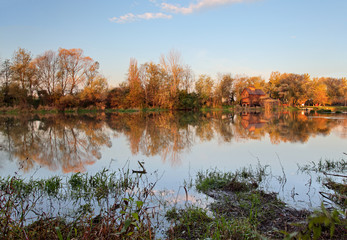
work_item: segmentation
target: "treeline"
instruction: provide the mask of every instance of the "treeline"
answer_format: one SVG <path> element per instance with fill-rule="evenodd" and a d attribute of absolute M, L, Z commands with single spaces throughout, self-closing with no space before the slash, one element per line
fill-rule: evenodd
<path fill-rule="evenodd" d="M 87 107 L 91 105 L 101 107 L 104 105 L 108 90 L 108 84 L 106 78 L 99 73 L 99 63 L 91 58 L 84 55 L 83 50 L 79 49 L 68 49 L 60 48 L 57 52 L 51 51 L 47 51 L 40 55 L 34 58 L 30 52 L 20 47 L 14 54 L 11 60 L 7 59 L 1 65 L 0 74 L 1 78 L 0 99 L 0 106 L 16 106 L 25 107 L 52 106 L 63 109 L 73 107 Z"/>
<path fill-rule="evenodd" d="M 298 74 L 273 72 L 268 81 L 259 76 L 251 77 L 243 75 L 219 74 L 214 79 L 207 75 L 200 75 L 196 77 L 189 66 L 183 64 L 179 52 L 173 51 L 161 57 L 159 63 L 149 62 L 139 65 L 135 59 L 131 59 L 126 80 L 117 87 L 109 89 L 107 80 L 99 71 L 99 63 L 91 58 L 85 55 L 81 49 L 66 49 L 60 48 L 57 52 L 47 51 L 33 58 L 32 53 L 20 47 L 14 54 L 12 58 L 2 62 L 0 70 L 0 107 L 31 107 L 48 106 L 60 109 L 81 107 L 80 108 L 96 107 L 101 108 L 156 108 L 179 109 L 197 109 L 203 107 L 216 107 L 239 104 L 243 89 L 250 86 L 262 89 L 272 98 L 279 99 L 281 103 L 294 106 L 305 103 L 307 105 L 346 105 L 347 95 L 347 78 L 312 78 L 307 74 Z"/>

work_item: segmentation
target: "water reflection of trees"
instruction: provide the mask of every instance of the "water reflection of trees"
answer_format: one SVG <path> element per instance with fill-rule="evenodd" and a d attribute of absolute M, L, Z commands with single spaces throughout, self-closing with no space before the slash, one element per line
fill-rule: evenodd
<path fill-rule="evenodd" d="M 79 171 L 84 171 L 85 164 L 93 164 L 96 160 L 101 158 L 100 147 L 104 145 L 111 147 L 111 142 L 109 136 L 103 131 L 104 121 L 94 118 L 60 115 L 54 115 L 56 116 L 14 117 L 1 118 L 0 130 L 3 136 L 2 139 L 4 148 L 9 154 L 10 158 L 17 159 L 19 164 L 24 171 L 29 171 L 36 164 L 47 167 L 53 171 L 60 169 L 64 172 Z"/>
<path fill-rule="evenodd" d="M 328 135 L 334 129 L 340 137 L 346 136 L 347 128 L 347 119 L 343 117 L 335 118 L 330 116 L 310 116 L 306 114 L 288 112 L 284 113 L 243 113 L 235 115 L 230 113 L 216 112 L 199 113 L 182 112 L 143 113 L 139 112 L 131 114 L 119 113 L 106 115 L 80 116 L 64 115 L 25 117 L 2 117 L 0 125 L 1 143 L 1 148 L 8 152 L 11 158 L 18 160 L 25 170 L 29 170 L 36 164 L 47 167 L 52 170 L 57 170 L 61 168 L 63 172 L 82 171 L 87 164 L 93 164 L 96 160 L 101 158 L 101 146 L 111 146 L 110 136 L 113 132 L 115 137 L 122 135 L 126 136 L 132 155 L 141 154 L 149 157 L 154 156 L 161 156 L 162 161 L 168 161 L 175 166 L 180 164 L 183 153 L 189 152 L 196 143 L 216 140 L 220 143 L 244 142 L 251 139 L 258 140 L 268 136 L 273 144 L 284 142 L 307 142 L 309 138 L 319 135 Z"/>
<path fill-rule="evenodd" d="M 141 153 L 147 156 L 161 155 L 163 161 L 170 160 L 174 165 L 180 162 L 180 154 L 185 150 L 189 151 L 194 141 L 194 135 L 191 128 L 200 120 L 196 114 L 177 114 L 171 113 L 155 114 L 157 113 L 144 114 L 140 113 L 134 114 L 114 114 L 108 117 L 107 122 L 111 129 L 124 134 L 128 139 L 132 154 L 136 154 Z"/>

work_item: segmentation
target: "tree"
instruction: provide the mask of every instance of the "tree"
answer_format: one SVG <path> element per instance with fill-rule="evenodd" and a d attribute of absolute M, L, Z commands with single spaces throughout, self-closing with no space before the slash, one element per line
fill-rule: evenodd
<path fill-rule="evenodd" d="M 192 90 L 194 79 L 193 72 L 190 66 L 189 65 L 185 65 L 183 68 L 182 76 L 182 80 L 181 80 L 179 89 L 182 90 L 187 91 L 185 92 L 190 93 Z"/>
<path fill-rule="evenodd" d="M 326 86 L 327 88 L 327 94 L 331 103 L 331 104 L 335 105 L 337 104 L 341 105 L 345 105 L 346 100 L 347 84 L 347 79 L 345 78 L 339 78 L 341 79 L 333 78 L 323 78 L 322 80 Z"/>
<path fill-rule="evenodd" d="M 225 103 L 229 104 L 233 102 L 234 100 L 234 80 L 231 76 L 231 74 L 221 74 L 223 75 L 219 75 L 219 80 L 216 90 L 215 96 L 219 97 L 218 102 L 221 104 Z"/>
<path fill-rule="evenodd" d="M 11 79 L 12 72 L 11 65 L 12 65 L 10 60 L 8 59 L 7 59 L 1 64 L 0 75 L 0 81 L 2 86 L 4 87 L 8 87 L 10 83 Z"/>
<path fill-rule="evenodd" d="M 199 101 L 199 97 L 197 93 L 189 93 L 185 90 L 181 90 L 180 92 L 179 90 L 179 99 L 178 104 L 176 107 L 177 109 L 181 109 L 185 110 L 190 109 L 198 109 L 200 106 Z"/>
<path fill-rule="evenodd" d="M 144 99 L 144 92 L 141 81 L 138 66 L 136 59 L 132 58 L 130 61 L 128 73 L 128 78 L 129 92 L 128 99 L 130 103 L 131 107 L 143 107 Z"/>
<path fill-rule="evenodd" d="M 32 59 L 31 53 L 24 49 L 20 48 L 19 48 L 14 54 L 11 67 L 12 75 L 13 82 L 17 83 L 20 88 L 22 89 L 21 93 L 23 93 L 25 89 L 31 98 L 33 96 L 34 88 L 36 84 L 34 76 L 35 70 L 34 66 L 31 61 Z M 27 96 L 21 96 L 21 102 L 25 104 L 27 101 Z"/>
<path fill-rule="evenodd" d="M 288 103 L 295 106 L 295 105 L 303 103 L 308 99 L 309 99 L 308 92 L 310 81 L 310 76 L 307 74 L 301 74 L 285 73 L 281 74 L 277 72 L 271 74 L 269 83 L 267 88 L 270 93 L 271 97 L 279 99 L 284 103 Z"/>
<path fill-rule="evenodd" d="M 213 94 L 214 81 L 209 76 L 205 75 L 200 75 L 199 78 L 196 83 L 195 86 L 196 91 L 200 99 L 202 105 L 208 106 L 209 108 L 212 104 Z"/>
<path fill-rule="evenodd" d="M 181 56 L 179 52 L 174 50 L 171 50 L 167 56 L 162 55 L 160 61 L 162 68 L 168 73 L 167 84 L 169 92 L 169 107 L 171 108 L 177 103 L 178 99 L 178 93 L 180 84 L 182 80 L 182 75 L 184 71 L 184 69 L 181 62 Z"/>
<path fill-rule="evenodd" d="M 58 50 L 59 54 L 59 68 L 60 66 L 59 74 L 59 78 L 61 95 L 69 94 L 73 94 L 77 92 L 79 86 L 81 86 L 85 83 L 86 79 L 86 73 L 90 67 L 95 62 L 89 57 L 83 55 L 83 49 L 67 49 L 61 48 Z"/>
<path fill-rule="evenodd" d="M 11 67 L 12 64 L 10 60 L 8 59 L 7 59 L 1 64 L 0 73 L 1 92 L 2 100 L 2 102 L 7 105 L 9 104 L 9 87 L 11 83 L 12 72 Z"/>
<path fill-rule="evenodd" d="M 45 103 L 49 103 L 54 102 L 53 95 L 56 94 L 59 87 L 58 84 L 59 61 L 58 57 L 56 53 L 50 50 L 45 52 L 41 55 L 37 56 L 33 61 L 36 69 L 36 77 L 38 85 L 38 90 L 39 88 L 38 94 L 40 98 L 44 97 Z"/>
<path fill-rule="evenodd" d="M 276 99 L 280 99 L 279 93 L 279 89 L 278 89 L 281 83 L 281 73 L 279 72 L 272 72 L 270 76 L 268 84 L 266 85 L 266 89 L 269 94 L 269 96 Z"/>
<path fill-rule="evenodd" d="M 106 78 L 101 76 L 102 75 L 97 75 L 89 85 L 84 88 L 80 95 L 80 97 L 85 107 L 92 105 L 96 106 L 97 107 L 104 108 L 105 104 L 106 95 L 108 88 L 108 86 Z"/>
<path fill-rule="evenodd" d="M 308 96 L 310 100 L 311 100 L 313 104 L 324 105 L 328 103 L 327 87 L 322 80 L 318 78 L 315 78 L 309 83 L 308 88 Z"/>
<path fill-rule="evenodd" d="M 127 97 L 129 93 L 129 88 L 126 82 L 124 82 L 120 84 L 119 87 L 114 88 L 108 92 L 107 97 L 106 103 L 108 108 L 118 108 L 118 109 L 130 107 L 127 101 Z"/>
<path fill-rule="evenodd" d="M 99 70 L 100 65 L 98 61 L 94 61 L 96 62 L 91 63 L 89 67 L 87 69 L 85 73 L 86 75 L 86 87 L 94 83 L 92 82 L 100 77 Z"/>
<path fill-rule="evenodd" d="M 145 98 L 145 102 L 147 106 L 152 107 L 157 107 L 166 102 L 165 95 L 166 92 L 164 88 L 165 88 L 164 83 L 164 79 L 166 79 L 166 73 L 163 68 L 159 65 L 152 62 L 148 62 L 150 63 L 146 63 L 141 66 L 141 77 L 144 88 Z"/>

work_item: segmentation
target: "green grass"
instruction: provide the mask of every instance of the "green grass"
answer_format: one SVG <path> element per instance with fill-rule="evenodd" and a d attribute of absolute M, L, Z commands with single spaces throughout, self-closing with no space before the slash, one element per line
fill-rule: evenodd
<path fill-rule="evenodd" d="M 253 226 L 248 221 L 241 219 L 227 219 L 224 217 L 213 216 L 213 217 L 208 216 L 207 211 L 198 207 L 190 206 L 183 209 L 179 209 L 174 208 L 167 211 L 166 216 L 169 221 L 173 222 L 172 227 L 166 232 L 168 239 L 260 239 L 257 234 Z"/>
<path fill-rule="evenodd" d="M 304 172 L 309 172 L 311 171 L 318 172 L 322 173 L 329 172 L 343 173 L 347 171 L 347 161 L 343 159 L 337 160 L 328 160 L 330 159 L 322 160 L 322 159 L 317 163 L 313 162 L 313 161 L 308 164 L 298 166 L 299 171 Z"/>
<path fill-rule="evenodd" d="M 257 188 L 259 184 L 263 181 L 267 174 L 266 170 L 268 166 L 262 166 L 258 164 L 255 170 L 251 167 L 241 169 L 234 172 L 222 172 L 218 170 L 207 170 L 204 172 L 200 170 L 197 174 L 196 183 L 196 187 L 198 191 L 205 192 L 212 190 L 223 190 L 244 191 L 248 191 Z"/>

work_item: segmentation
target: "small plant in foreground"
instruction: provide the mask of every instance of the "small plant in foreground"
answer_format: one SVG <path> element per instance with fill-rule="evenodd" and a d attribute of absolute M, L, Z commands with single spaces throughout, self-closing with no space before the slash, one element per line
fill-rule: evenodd
<path fill-rule="evenodd" d="M 222 216 L 209 217 L 206 210 L 198 207 L 190 206 L 184 209 L 178 209 L 174 208 L 166 212 L 166 218 L 172 222 L 172 227 L 166 232 L 168 239 L 260 239 L 252 225 L 246 219 L 227 219 Z"/>
<path fill-rule="evenodd" d="M 196 187 L 198 191 L 205 192 L 212 190 L 226 190 L 238 192 L 243 191 L 247 191 L 258 188 L 259 185 L 264 179 L 267 174 L 266 170 L 268 166 L 261 166 L 259 163 L 255 170 L 251 167 L 242 169 L 234 172 L 223 172 L 216 170 L 208 170 L 205 172 L 200 171 L 197 175 L 196 182 Z"/>
<path fill-rule="evenodd" d="M 341 217 L 341 213 L 335 209 L 331 211 L 327 210 L 322 203 L 321 209 L 316 211 L 311 215 L 307 219 L 307 223 L 303 224 L 296 224 L 300 227 L 301 231 L 296 231 L 292 233 L 286 233 L 286 240 L 295 239 L 301 239 L 305 240 L 314 239 L 347 239 L 347 233 L 346 231 L 347 227 L 347 220 L 345 217 Z"/>

